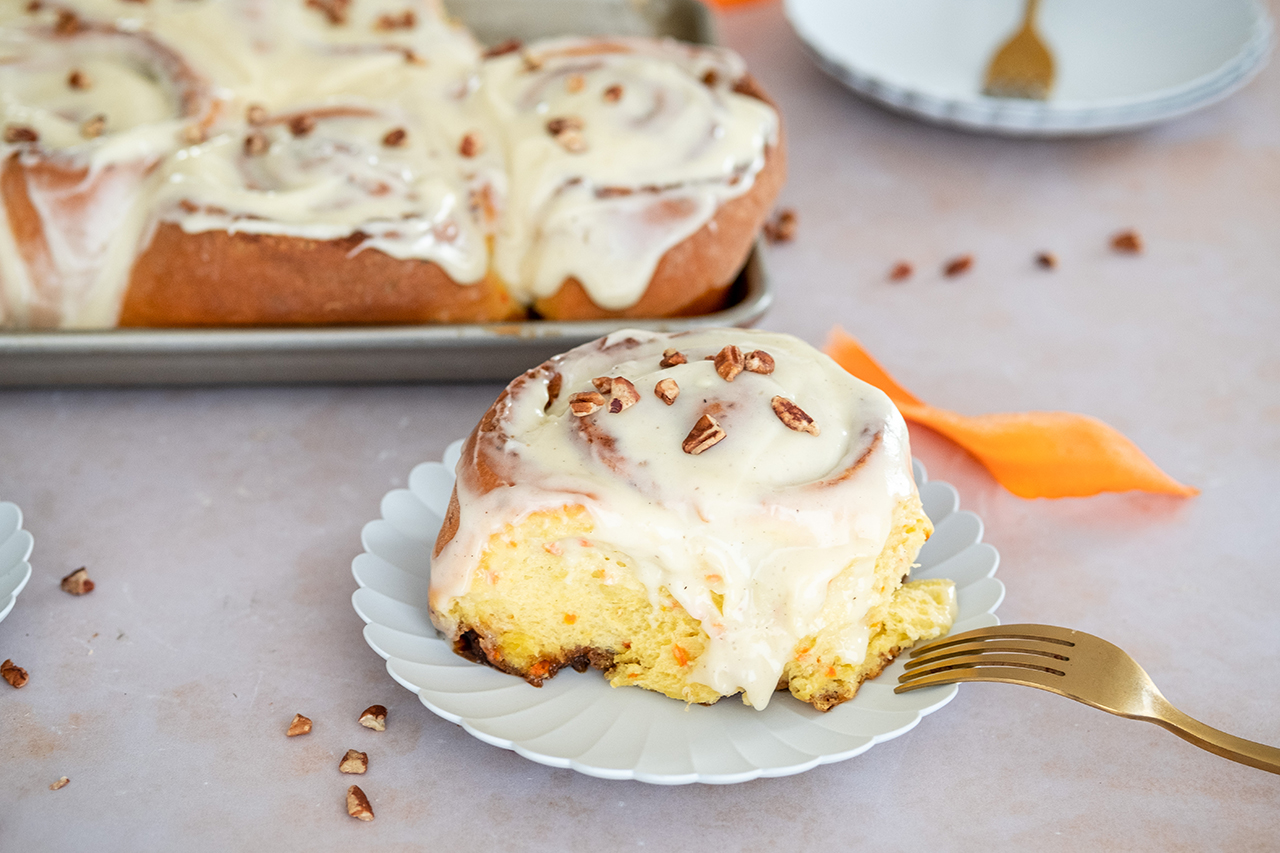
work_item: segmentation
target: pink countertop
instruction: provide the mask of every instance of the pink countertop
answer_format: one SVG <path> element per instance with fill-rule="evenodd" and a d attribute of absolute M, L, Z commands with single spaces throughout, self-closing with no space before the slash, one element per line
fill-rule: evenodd
<path fill-rule="evenodd" d="M 667 787 L 607 781 L 540 765 L 480 741 L 431 713 L 392 679 L 362 638 L 349 565 L 384 493 L 474 425 L 499 385 L 0 391 L 0 499 L 17 502 L 36 541 L 31 581 L 0 628 L 0 655 L 28 669 L 31 682 L 19 691 L 0 683 L 0 848 L 7 850 L 600 850 L 605 849 L 1152 850 L 1275 850 L 1280 838 L 1280 777 L 1220 759 L 1147 724 L 1123 720 L 1043 692 L 1002 685 L 965 685 L 956 699 L 905 735 L 847 761 L 784 778 L 726 786 Z M 1280 498 L 1280 62 L 1228 101 L 1147 132 L 1073 141 L 1010 141 L 930 127 L 867 104 L 819 72 L 785 24 L 778 4 L 764 2 L 719 15 L 723 41 L 739 50 L 784 111 L 792 166 L 783 198 L 801 217 L 796 240 L 767 251 L 778 300 L 761 325 L 821 344 L 834 321 L 854 333 L 900 382 L 926 401 L 967 413 L 1059 408 L 1098 416 L 1123 431 L 1174 477 L 1203 489 L 1193 500 L 1133 494 L 1050 501 L 1018 499 L 1002 489 L 966 454 L 922 427 L 913 430 L 913 451 L 983 519 L 1007 592 L 1000 619 L 1058 624 L 1099 634 L 1131 652 L 1181 710 L 1240 736 L 1280 746 Z M 368 793 L 378 817 L 363 824 L 345 815 L 344 792 L 353 779 Z M 59 578 L 83 564 L 98 587 L 79 599 L 59 590 Z M 1147 246 L 1136 258 L 1108 250 L 1111 233 L 1135 227 Z M 369 752 L 370 772 L 357 780 L 336 771 L 348 747 Z M 376 702 L 391 710 L 386 733 L 360 728 L 358 712 Z M 970 274 L 947 280 L 939 267 L 961 252 L 976 257 Z M 288 739 L 283 732 L 296 711 L 316 721 L 310 736 Z M 917 267 L 911 280 L 892 285 L 885 272 L 901 258 Z M 1059 269 L 1045 272 L 1032 262 L 1038 250 L 1057 253 Z"/>

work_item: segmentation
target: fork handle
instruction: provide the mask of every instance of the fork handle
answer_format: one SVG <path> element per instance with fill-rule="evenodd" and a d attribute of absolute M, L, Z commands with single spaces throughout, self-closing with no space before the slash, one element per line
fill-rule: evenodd
<path fill-rule="evenodd" d="M 1180 711 L 1161 696 L 1155 696 L 1153 704 L 1153 715 L 1146 718 L 1192 744 L 1222 757 L 1266 771 L 1280 774 L 1280 749 L 1234 736 L 1206 725 Z"/>

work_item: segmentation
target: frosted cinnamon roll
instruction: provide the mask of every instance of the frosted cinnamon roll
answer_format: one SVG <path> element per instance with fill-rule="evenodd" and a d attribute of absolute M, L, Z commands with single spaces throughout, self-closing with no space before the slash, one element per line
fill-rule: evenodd
<path fill-rule="evenodd" d="M 184 134 L 212 120 L 213 102 L 206 82 L 174 51 L 148 35 L 117 29 L 112 22 L 85 18 L 67 8 L 31 5 L 26 13 L 0 27 L 0 199 L 0 325 L 38 328 L 111 326 L 137 242 L 148 216 L 148 190 L 160 161 L 184 144 Z"/>
<path fill-rule="evenodd" d="M 483 67 L 481 93 L 503 135 L 510 182 L 495 246 L 494 269 L 515 293 L 548 318 L 679 316 L 706 312 L 721 305 L 782 183 L 785 167 L 779 120 L 735 53 L 723 49 L 650 39 L 567 39 L 545 40 L 489 59 Z"/>
<path fill-rule="evenodd" d="M 431 617 L 458 653 L 539 684 L 562 668 L 596 666 L 617 686 L 641 686 L 687 702 L 708 703 L 738 693 L 754 708 L 764 708 L 779 688 L 824 711 L 852 697 L 864 679 L 876 675 L 902 648 L 945 632 L 953 619 L 953 587 L 946 581 L 908 582 L 911 564 L 931 530 L 913 483 L 905 422 L 886 397 L 795 338 L 765 332 L 716 330 L 671 336 L 626 330 L 558 356 L 512 381 L 465 443 L 449 510 L 434 550 L 430 598 Z"/>

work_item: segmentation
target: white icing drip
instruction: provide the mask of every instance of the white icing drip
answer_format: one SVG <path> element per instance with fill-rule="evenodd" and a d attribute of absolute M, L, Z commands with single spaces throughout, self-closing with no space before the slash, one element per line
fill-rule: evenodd
<path fill-rule="evenodd" d="M 439 613 L 469 588 L 471 572 L 491 535 L 533 512 L 581 503 L 593 518 L 592 544 L 625 555 L 624 563 L 656 600 L 664 589 L 701 623 L 711 640 L 690 678 L 728 696 L 741 690 L 756 709 L 765 707 L 799 639 L 821 631 L 830 582 L 849 566 L 851 580 L 838 585 L 843 609 L 859 626 L 841 637 L 843 660 L 854 665 L 865 657 L 868 633 L 863 616 L 878 599 L 869 593 L 876 559 L 888 538 L 894 506 L 914 492 L 905 423 L 887 398 L 806 345 L 788 336 L 739 330 L 716 330 L 673 336 L 623 331 L 610 337 L 611 346 L 587 345 L 551 361 L 563 380 L 559 397 L 546 409 L 546 382 L 526 382 L 509 396 L 500 415 L 507 441 L 503 453 L 515 484 L 479 494 L 460 476 L 461 527 L 432 565 L 432 605 Z M 629 378 L 641 393 L 641 401 L 616 415 L 601 411 L 587 417 L 615 443 L 582 441 L 583 422 L 566 411 L 570 394 L 593 390 L 591 378 L 608 375 Z M 777 364 L 771 376 L 745 372 L 728 384 L 705 359 L 727 344 L 769 352 Z M 681 443 L 701 413 L 713 411 L 728 437 L 697 456 L 684 453 Z M 821 427 L 818 437 L 786 428 L 769 404 L 776 394 L 796 402 Z M 654 386 L 662 378 L 676 379 L 681 394 L 670 408 L 652 394 Z M 664 348 L 676 347 L 688 357 L 688 364 L 659 368 Z M 629 336 L 640 342 L 630 349 L 619 343 Z M 851 477 L 830 481 L 857 464 Z"/>

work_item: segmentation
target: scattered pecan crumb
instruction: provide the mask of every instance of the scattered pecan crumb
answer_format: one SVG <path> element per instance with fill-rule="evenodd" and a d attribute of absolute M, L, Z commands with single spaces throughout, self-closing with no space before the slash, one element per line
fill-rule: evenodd
<path fill-rule="evenodd" d="M 312 720 L 300 714 L 296 714 L 291 722 L 286 733 L 288 737 L 293 737 L 310 733 L 312 729 Z"/>
<path fill-rule="evenodd" d="M 308 135 L 316 128 L 316 119 L 312 116 L 308 114 L 301 114 L 289 119 L 288 126 L 291 133 L 295 136 L 299 137 Z"/>
<path fill-rule="evenodd" d="M 572 94 L 580 92 L 585 86 L 585 77 L 580 74 L 573 74 L 566 77 L 565 84 L 566 91 Z"/>
<path fill-rule="evenodd" d="M 341 773 L 348 774 L 362 774 L 366 773 L 368 765 L 368 758 L 367 753 L 358 751 L 354 749 L 349 749 L 339 763 L 339 769 Z"/>
<path fill-rule="evenodd" d="M 33 128 L 21 125 L 8 124 L 5 128 L 3 137 L 5 144 L 30 143 L 38 142 L 39 136 L 37 132 Z"/>
<path fill-rule="evenodd" d="M 1111 248 L 1117 252 L 1133 254 L 1137 254 L 1142 252 L 1144 248 L 1143 240 L 1136 230 L 1129 229 L 1116 233 L 1111 239 Z"/>
<path fill-rule="evenodd" d="M 793 239 L 798 225 L 798 218 L 796 212 L 790 208 L 783 208 L 776 212 L 772 220 L 765 223 L 763 227 L 763 233 L 767 240 L 773 243 L 787 242 Z"/>
<path fill-rule="evenodd" d="M 682 448 L 686 454 L 698 455 L 721 441 L 726 437 L 726 433 L 713 416 L 704 413 L 699 419 L 683 441 Z"/>
<path fill-rule="evenodd" d="M 416 14 L 411 10 L 406 10 L 397 15 L 388 13 L 380 15 L 374 25 L 374 29 L 380 31 L 391 31 L 401 29 L 413 29 L 416 25 Z"/>
<path fill-rule="evenodd" d="M 522 48 L 523 44 L 521 40 L 514 38 L 510 38 L 491 47 L 483 53 L 483 58 L 493 58 L 518 51 Z"/>
<path fill-rule="evenodd" d="M 679 387 L 675 380 L 670 378 L 664 378 L 655 385 L 655 395 L 664 402 L 668 406 L 673 405 L 679 395 L 680 391 Z"/>
<path fill-rule="evenodd" d="M 93 139 L 99 137 L 105 132 L 107 119 L 105 115 L 101 114 L 97 114 L 84 122 L 80 128 L 81 136 L 86 139 Z"/>
<path fill-rule="evenodd" d="M 346 801 L 348 814 L 352 817 L 362 821 L 372 821 L 375 817 L 368 798 L 359 786 L 353 785 L 348 788 Z"/>
<path fill-rule="evenodd" d="M 260 131 L 255 131 L 248 134 L 245 138 L 243 145 L 245 155 L 250 156 L 259 156 L 264 154 L 270 149 L 270 142 L 266 135 Z"/>
<path fill-rule="evenodd" d="M 11 659 L 7 659 L 0 664 L 0 677 L 11 685 L 14 689 L 21 688 L 26 685 L 29 679 L 28 673 L 25 669 L 15 665 Z"/>
<path fill-rule="evenodd" d="M 78 90 L 85 90 L 91 87 L 91 83 L 89 77 L 79 69 L 75 69 L 70 72 L 67 79 L 67 84 L 71 89 Z"/>
<path fill-rule="evenodd" d="M 66 786 L 70 781 L 69 777 L 63 776 L 49 786 L 50 791 L 56 791 Z"/>
<path fill-rule="evenodd" d="M 360 725 L 375 731 L 385 731 L 386 727 L 387 710 L 386 707 L 379 704 L 375 704 L 370 706 L 362 712 L 359 718 Z"/>
<path fill-rule="evenodd" d="M 584 126 L 582 119 L 575 116 L 564 116 L 553 118 L 547 121 L 546 126 L 547 132 L 553 136 L 558 136 L 563 133 L 570 130 L 582 130 Z"/>
<path fill-rule="evenodd" d="M 532 72 L 540 70 L 544 64 L 541 59 L 527 52 L 522 52 L 521 56 L 525 72 Z"/>
<path fill-rule="evenodd" d="M 612 381 L 611 396 L 607 410 L 612 414 L 617 414 L 640 401 L 641 396 L 631 381 L 621 377 L 614 377 Z"/>
<path fill-rule="evenodd" d="M 953 277 L 961 275 L 969 271 L 973 264 L 974 260 L 972 255 L 968 254 L 964 254 L 956 257 L 947 262 L 943 269 L 944 276 Z"/>
<path fill-rule="evenodd" d="M 59 9 L 57 15 L 57 19 L 54 26 L 55 34 L 63 36 L 72 35 L 78 32 L 82 29 L 82 24 L 79 17 L 73 12 L 65 9 Z"/>
<path fill-rule="evenodd" d="M 1056 255 L 1051 252 L 1043 251 L 1036 255 L 1035 261 L 1038 266 L 1045 269 L 1056 269 L 1058 265 L 1058 260 Z"/>
<path fill-rule="evenodd" d="M 713 358 L 715 368 L 717 372 L 725 381 L 731 382 L 744 370 L 744 359 L 740 349 L 734 345 L 727 345 L 718 353 Z"/>
<path fill-rule="evenodd" d="M 775 368 L 775 362 L 772 356 L 763 350 L 756 350 L 747 354 L 744 358 L 744 368 L 746 371 L 764 375 L 772 374 Z"/>
<path fill-rule="evenodd" d="M 184 126 L 182 130 L 181 135 L 183 141 L 189 144 L 195 145 L 204 142 L 206 138 L 204 127 L 198 124 Z"/>
<path fill-rule="evenodd" d="M 382 137 L 382 145 L 389 147 L 401 147 L 407 142 L 407 131 L 403 128 L 398 127 L 391 130 Z"/>
<path fill-rule="evenodd" d="M 43 2 L 40 0 L 30 0 L 26 6 L 26 11 L 30 14 L 37 14 L 43 7 Z"/>
<path fill-rule="evenodd" d="M 559 396 L 563 382 L 563 378 L 561 374 L 557 372 L 552 375 L 548 381 L 547 386 L 547 390 L 548 398 L 543 411 L 549 410 L 551 406 Z"/>
<path fill-rule="evenodd" d="M 61 581 L 61 589 L 73 595 L 79 596 L 92 592 L 96 585 L 88 576 L 86 567 L 81 567 L 64 577 Z"/>
<path fill-rule="evenodd" d="M 253 126 L 260 126 L 266 123 L 269 118 L 269 113 L 265 106 L 261 104 L 255 103 L 249 105 L 246 109 L 245 115 L 247 123 Z"/>
<path fill-rule="evenodd" d="M 331 25 L 338 26 L 346 23 L 351 0 L 306 0 L 306 6 L 322 13 Z"/>
<path fill-rule="evenodd" d="M 612 84 L 604 90 L 603 95 L 604 100 L 608 102 L 615 103 L 621 100 L 624 91 L 622 85 L 618 84 Z"/>
<path fill-rule="evenodd" d="M 774 396 L 771 401 L 771 405 L 779 420 L 790 429 L 794 431 L 804 432 L 814 436 L 819 435 L 820 430 L 813 420 L 798 405 L 782 396 Z"/>
<path fill-rule="evenodd" d="M 671 348 L 664 350 L 663 357 L 659 365 L 662 368 L 668 368 L 673 366 L 687 363 L 687 357 L 676 349 Z"/>
<path fill-rule="evenodd" d="M 888 274 L 888 280 L 895 282 L 904 281 L 912 275 L 914 271 L 913 265 L 905 261 L 898 261 L 890 270 Z"/>
<path fill-rule="evenodd" d="M 468 158 L 472 158 L 482 153 L 484 149 L 483 138 L 478 131 L 473 131 L 465 134 L 462 139 L 459 145 L 459 152 L 461 156 Z"/>
<path fill-rule="evenodd" d="M 719 75 L 717 71 L 713 69 L 709 69 L 702 75 L 701 80 L 703 84 L 709 87 L 714 87 L 719 81 Z"/>
<path fill-rule="evenodd" d="M 605 398 L 598 392 L 579 392 L 570 396 L 568 405 L 570 411 L 574 416 L 583 417 L 594 413 L 605 405 Z"/>

